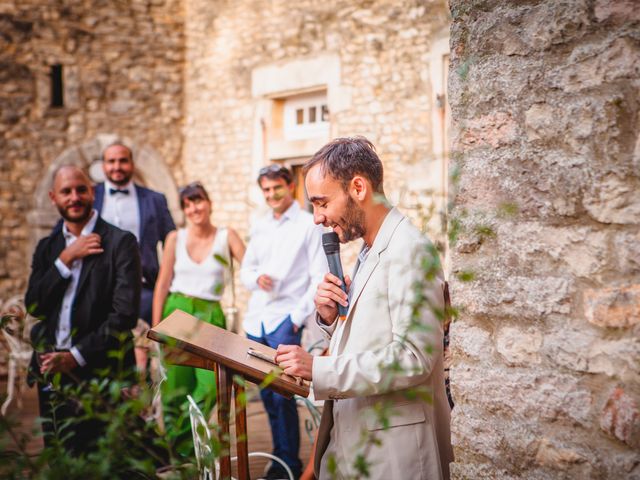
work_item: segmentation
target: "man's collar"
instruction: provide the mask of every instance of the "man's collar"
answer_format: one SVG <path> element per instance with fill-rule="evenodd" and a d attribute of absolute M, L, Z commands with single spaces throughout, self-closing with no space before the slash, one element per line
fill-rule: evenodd
<path fill-rule="evenodd" d="M 301 209 L 297 201 L 294 199 L 292 203 L 286 211 L 281 214 L 280 218 L 276 219 L 272 210 L 271 214 L 274 221 L 281 221 L 286 218 L 290 220 L 295 218 L 297 216 Z"/>
<path fill-rule="evenodd" d="M 384 219 L 368 251 L 380 252 L 386 248 L 393 233 L 399 224 L 405 217 L 396 207 L 392 207 L 386 214 Z"/>
<path fill-rule="evenodd" d="M 81 232 L 81 236 L 86 236 L 93 232 L 98 218 L 98 214 L 96 210 L 92 209 L 90 218 L 83 228 Z M 66 222 L 63 221 L 62 230 L 63 235 L 65 239 L 71 237 L 75 236 L 69 231 L 67 227 Z"/>
<path fill-rule="evenodd" d="M 110 180 L 105 179 L 105 189 L 108 193 L 110 189 L 123 190 L 129 190 L 130 194 L 135 192 L 134 188 L 134 184 L 132 180 L 129 181 L 126 185 L 120 186 L 116 185 L 109 181 Z"/>
<path fill-rule="evenodd" d="M 358 260 L 361 264 L 364 263 L 369 253 L 370 249 L 370 247 L 365 243 L 363 243 L 362 247 L 358 255 Z"/>

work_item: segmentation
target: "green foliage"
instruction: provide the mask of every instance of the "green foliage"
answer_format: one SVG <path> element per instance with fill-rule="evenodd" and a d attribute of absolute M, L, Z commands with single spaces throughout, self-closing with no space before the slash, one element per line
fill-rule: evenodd
<path fill-rule="evenodd" d="M 266 388 L 278 378 L 283 372 L 283 370 L 278 367 L 274 367 L 267 375 L 263 381 L 259 386 L 260 390 Z"/>
<path fill-rule="evenodd" d="M 469 72 L 470 66 L 470 60 L 467 60 L 460 64 L 456 70 L 457 74 L 460 76 L 461 80 L 465 81 L 467 78 Z"/>
<path fill-rule="evenodd" d="M 517 216 L 519 212 L 519 207 L 517 203 L 513 202 L 503 202 L 498 205 L 497 211 L 497 215 L 501 218 L 512 218 Z"/>
<path fill-rule="evenodd" d="M 337 472 L 338 474 L 337 462 L 335 456 L 336 455 L 330 454 L 327 459 L 327 466 L 328 474 L 329 472 L 331 478 L 336 478 Z"/>
<path fill-rule="evenodd" d="M 486 224 L 478 224 L 474 226 L 474 232 L 479 236 L 482 241 L 486 238 L 492 238 L 496 236 L 495 232 L 491 226 Z"/>
<path fill-rule="evenodd" d="M 369 468 L 369 462 L 366 457 L 362 454 L 357 454 L 354 463 L 355 469 L 358 473 L 360 475 L 368 479 L 370 473 Z"/>
<path fill-rule="evenodd" d="M 459 237 L 460 233 L 462 229 L 462 225 L 458 217 L 450 217 L 448 228 L 448 239 L 450 244 L 452 245 L 456 243 Z"/>
<path fill-rule="evenodd" d="M 229 262 L 222 256 L 221 255 L 216 253 L 216 254 L 213 255 L 215 260 L 219 262 L 222 265 L 226 267 L 230 266 L 229 265 Z"/>
<path fill-rule="evenodd" d="M 474 271 L 462 271 L 456 273 L 456 276 L 460 281 L 465 282 L 469 282 L 474 280 L 476 276 Z"/>
<path fill-rule="evenodd" d="M 36 455 L 28 451 L 28 447 L 33 438 L 42 435 L 37 424 L 29 432 L 21 433 L 18 419 L 12 415 L 0 416 L 0 478 L 50 480 L 131 478 L 150 479 L 159 478 L 157 470 L 162 467 L 170 470 L 170 478 L 187 479 L 196 477 L 193 467 L 185 468 L 184 464 L 195 465 L 195 457 L 179 457 L 170 441 L 154 420 L 147 420 L 155 391 L 148 383 L 137 379 L 134 372 L 122 368 L 115 372 L 101 372 L 91 380 L 67 383 L 63 381 L 60 374 L 42 376 L 39 381 L 50 384 L 55 393 L 52 400 L 52 407 L 55 416 L 63 404 L 73 403 L 79 407 L 76 415 L 59 422 L 49 445 Z M 93 421 L 102 426 L 94 448 L 84 453 L 72 454 L 65 443 L 70 437 L 69 428 L 86 421 Z M 122 348 L 108 353 L 111 358 L 120 359 L 124 357 Z M 50 419 L 39 419 L 37 423 L 53 425 Z"/>

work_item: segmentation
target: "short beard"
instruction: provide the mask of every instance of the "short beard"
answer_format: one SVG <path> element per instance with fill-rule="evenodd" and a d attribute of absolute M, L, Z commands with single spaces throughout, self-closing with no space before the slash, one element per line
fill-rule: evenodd
<path fill-rule="evenodd" d="M 116 181 L 111 178 L 107 177 L 107 178 L 110 182 L 116 186 L 121 187 L 126 186 L 131 180 L 133 175 L 129 175 L 124 177 L 124 180 L 120 181 Z"/>
<path fill-rule="evenodd" d="M 343 239 L 345 243 L 359 238 L 363 237 L 365 233 L 365 216 L 364 212 L 354 201 L 350 195 L 348 198 L 345 214 L 340 221 L 344 225 L 343 232 Z"/>
<path fill-rule="evenodd" d="M 65 208 L 57 206 L 58 211 L 64 220 L 70 223 L 79 224 L 86 222 L 90 218 L 92 210 L 92 206 L 89 204 L 84 204 L 85 209 L 83 214 L 77 217 L 70 217 L 67 213 Z"/>

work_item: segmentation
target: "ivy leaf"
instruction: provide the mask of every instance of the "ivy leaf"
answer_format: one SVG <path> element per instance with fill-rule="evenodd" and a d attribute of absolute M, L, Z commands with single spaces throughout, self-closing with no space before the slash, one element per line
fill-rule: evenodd
<path fill-rule="evenodd" d="M 216 253 L 216 254 L 213 255 L 214 259 L 224 266 L 227 267 L 229 266 L 229 262 L 222 256 L 221 255 Z"/>
<path fill-rule="evenodd" d="M 472 271 L 462 271 L 456 273 L 456 276 L 460 281 L 465 282 L 469 282 L 474 280 L 476 276 L 474 272 Z"/>

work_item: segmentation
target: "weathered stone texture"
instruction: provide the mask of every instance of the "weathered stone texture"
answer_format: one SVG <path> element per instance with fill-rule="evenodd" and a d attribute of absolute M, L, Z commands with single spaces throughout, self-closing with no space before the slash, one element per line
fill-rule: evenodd
<path fill-rule="evenodd" d="M 256 125 L 271 123 L 270 115 L 258 113 L 265 100 L 252 95 L 252 71 L 263 66 L 316 58 L 327 53 L 338 54 L 340 65 L 340 81 L 348 95 L 347 105 L 339 111 L 331 111 L 331 137 L 359 134 L 366 135 L 376 146 L 385 165 L 385 191 L 407 211 L 419 215 L 408 184 L 412 181 L 411 169 L 433 159 L 431 125 L 434 106 L 430 96 L 432 88 L 426 64 L 435 33 L 445 36 L 449 18 L 444 1 L 421 2 L 385 0 L 358 2 L 333 0 L 326 2 L 280 0 L 267 2 L 244 0 L 229 2 L 213 2 L 202 0 L 186 0 L 185 116 L 183 166 L 186 180 L 202 180 L 209 191 L 214 204 L 213 222 L 235 227 L 244 239 L 248 237 L 250 222 L 259 212 L 266 213 L 264 203 L 254 184 L 257 169 L 271 159 L 268 149 L 257 160 L 255 150 L 263 147 Z M 246 291 L 238 289 L 242 302 Z"/>
<path fill-rule="evenodd" d="M 500 2 L 496 1 L 471 2 L 455 0 L 449 3 L 453 17 L 449 85 L 454 128 L 453 149 L 459 173 L 454 212 L 461 225 L 460 239 L 453 249 L 452 268 L 454 272 L 475 272 L 474 282 L 452 282 L 453 299 L 462 309 L 461 318 L 452 326 L 452 384 L 456 402 L 452 422 L 456 462 L 452 468 L 454 478 L 554 479 L 559 478 L 640 478 L 640 328 L 639 294 L 640 168 L 640 20 L 637 2 L 573 1 Z"/>
<path fill-rule="evenodd" d="M 620 388 L 615 388 L 604 407 L 600 421 L 600 425 L 603 430 L 609 434 L 633 447 L 640 448 L 640 411 L 636 402 Z"/>
<path fill-rule="evenodd" d="M 254 123 L 259 99 L 251 96 L 251 70 L 265 65 L 318 56 L 330 52 L 339 55 L 341 84 L 350 91 L 348 108 L 331 113 L 331 136 L 362 134 L 368 136 L 377 147 L 385 165 L 386 189 L 394 199 L 402 199 L 405 207 L 411 208 L 405 185 L 411 180 L 407 174 L 411 166 L 432 158 L 431 131 L 432 102 L 429 96 L 431 88 L 426 65 L 434 34 L 447 28 L 448 16 L 444 2 L 403 2 L 380 0 L 365 3 L 333 0 L 326 2 L 280 0 L 266 3 L 247 0 L 213 3 L 201 0 L 187 0 L 186 119 L 184 165 L 186 177 L 203 179 L 212 192 L 215 203 L 221 205 L 213 214 L 217 222 L 233 225 L 246 234 L 250 212 L 263 206 L 251 204 L 249 192 L 255 188 L 253 178 L 258 168 L 250 162 L 255 148 Z M 267 161 L 268 153 L 260 163 Z"/>
<path fill-rule="evenodd" d="M 393 201 L 416 219 L 425 209 L 423 192 L 414 187 L 427 168 L 444 160 L 434 154 L 433 121 L 440 113 L 435 105 L 434 73 L 430 71 L 435 39 L 447 39 L 450 18 L 444 0 L 422 2 L 386 0 L 358 1 L 333 0 L 326 2 L 280 0 L 274 1 L 137 0 L 118 2 L 11 0 L 0 3 L 0 147 L 0 288 L 4 296 L 24 291 L 35 240 L 48 232 L 58 217 L 47 201 L 47 181 L 52 165 L 68 160 L 85 166 L 95 160 L 102 145 L 119 137 L 138 145 L 141 155 L 152 149 L 158 162 L 165 162 L 177 183 L 201 179 L 210 192 L 214 205 L 214 223 L 235 227 L 246 239 L 251 215 L 265 206 L 255 186 L 256 169 L 270 159 L 268 152 L 258 159 L 260 119 L 258 113 L 267 100 L 252 96 L 251 71 L 262 66 L 328 55 L 339 56 L 340 107 L 331 112 L 331 136 L 365 134 L 375 143 L 385 164 L 386 189 Z M 50 66 L 63 65 L 64 108 L 51 108 Z M 146 166 L 139 174 L 150 186 L 169 192 L 166 182 L 152 182 L 167 171 L 137 157 Z M 238 300 L 241 307 L 247 292 L 239 287 Z"/>
<path fill-rule="evenodd" d="M 585 315 L 588 321 L 596 325 L 604 327 L 629 327 L 640 323 L 640 285 L 633 285 L 633 286 L 618 288 L 606 288 L 599 290 L 587 290 L 584 292 L 585 298 Z"/>
<path fill-rule="evenodd" d="M 48 203 L 38 187 L 56 158 L 68 149 L 107 133 L 131 139 L 153 148 L 179 174 L 176 162 L 180 160 L 182 144 L 184 37 L 183 1 L 177 0 L 118 2 L 88 2 L 73 0 L 52 2 L 43 0 L 11 1 L 0 3 L 0 150 L 0 290 L 5 298 L 25 289 L 35 237 L 43 234 L 56 220 L 54 212 L 50 221 L 40 219 L 39 225 L 30 225 L 28 214 L 40 202 Z M 63 65 L 64 104 L 62 108 L 51 107 L 50 67 L 56 64 Z M 85 164 L 96 158 L 88 157 Z"/>

